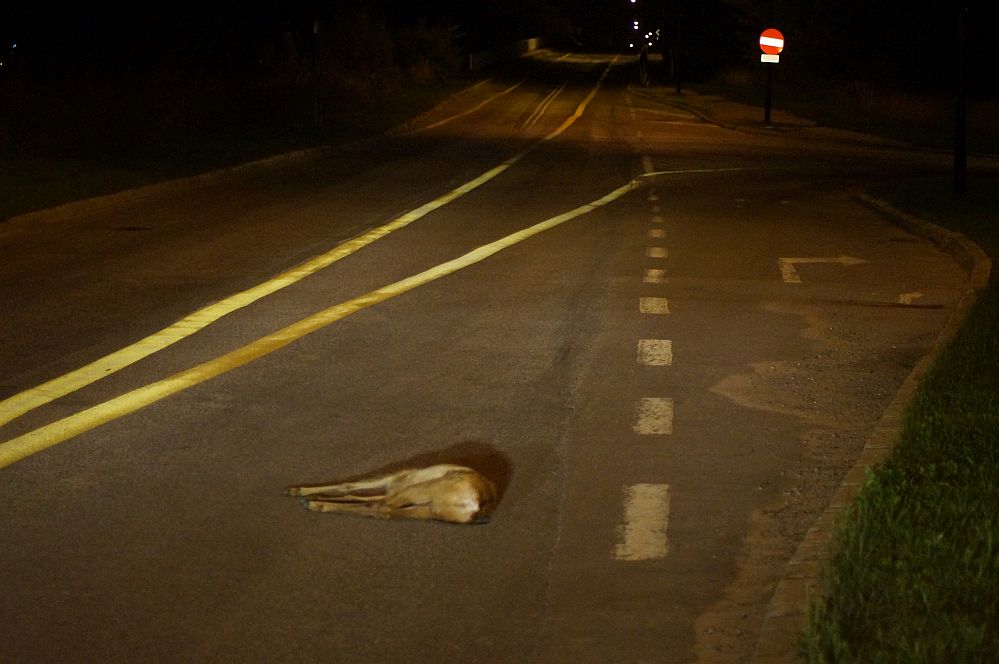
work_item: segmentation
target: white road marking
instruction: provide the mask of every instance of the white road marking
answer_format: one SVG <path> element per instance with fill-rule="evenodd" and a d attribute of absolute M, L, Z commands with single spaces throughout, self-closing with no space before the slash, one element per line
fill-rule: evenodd
<path fill-rule="evenodd" d="M 654 246 L 656 247 L 648 247 L 646 251 L 647 257 L 652 258 L 666 258 L 668 255 L 668 248 L 662 247 Z"/>
<path fill-rule="evenodd" d="M 636 484 L 625 488 L 624 507 L 624 523 L 618 527 L 618 540 L 613 555 L 616 560 L 628 561 L 655 560 L 665 558 L 669 548 L 667 534 L 670 504 L 670 495 L 669 486 L 664 484 Z"/>
<path fill-rule="evenodd" d="M 643 278 L 643 283 L 652 283 L 659 284 L 666 283 L 666 271 L 662 269 L 647 269 Z"/>
<path fill-rule="evenodd" d="M 479 110 L 489 104 L 496 99 L 513 91 L 522 85 L 526 81 L 526 77 L 514 85 L 500 92 L 495 94 L 472 108 L 429 125 L 419 127 L 400 133 L 405 134 L 412 134 L 439 127 L 452 121 L 462 118 Z"/>
<path fill-rule="evenodd" d="M 866 260 L 848 256 L 842 255 L 836 257 L 811 257 L 777 258 L 783 281 L 789 284 L 798 284 L 802 283 L 800 277 L 795 268 L 795 264 L 810 263 L 810 264 L 827 263 L 836 263 L 846 266 L 852 266 L 862 264 L 867 262 Z"/>
<path fill-rule="evenodd" d="M 663 297 L 639 297 L 639 309 L 642 314 L 669 314 L 668 300 Z"/>
<path fill-rule="evenodd" d="M 638 404 L 638 411 L 633 430 L 640 435 L 668 435 L 672 434 L 674 412 L 673 400 L 669 398 L 655 397 L 643 397 Z"/>
<path fill-rule="evenodd" d="M 567 83 L 563 84 L 551 92 L 541 101 L 532 114 L 528 118 L 522 126 L 523 130 L 531 128 L 538 123 L 551 104 L 558 95 L 563 90 Z"/>
<path fill-rule="evenodd" d="M 665 221 L 663 217 L 659 215 L 655 215 L 651 217 L 651 223 L 656 224 L 661 224 Z"/>
<path fill-rule="evenodd" d="M 652 191 L 649 195 L 647 200 L 651 202 L 655 202 L 659 200 L 659 198 L 657 194 L 653 192 Z"/>
<path fill-rule="evenodd" d="M 920 292 L 912 292 L 908 293 L 904 293 L 899 295 L 899 303 L 905 305 L 911 305 L 917 299 L 921 298 L 925 295 Z"/>
<path fill-rule="evenodd" d="M 654 239 L 662 239 L 666 237 L 665 230 L 658 228 L 653 228 L 655 229 L 650 229 L 648 233 L 648 237 Z"/>
<path fill-rule="evenodd" d="M 671 366 L 673 357 L 671 340 L 659 339 L 640 339 L 638 342 L 638 362 L 643 365 L 650 366 Z"/>

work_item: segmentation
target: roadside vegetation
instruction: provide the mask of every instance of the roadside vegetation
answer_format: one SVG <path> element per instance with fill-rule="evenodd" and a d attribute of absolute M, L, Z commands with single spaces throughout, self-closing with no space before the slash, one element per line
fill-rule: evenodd
<path fill-rule="evenodd" d="M 811 606 L 805 644 L 810 662 L 995 662 L 999 656 L 999 364 L 999 285 L 994 271 L 989 286 L 983 290 L 956 338 L 942 351 L 907 411 L 903 432 L 890 458 L 870 475 L 853 506 L 846 512 L 836 535 L 833 557 L 823 577 L 823 596 Z M 994 258 L 999 255 L 999 179 L 978 177 L 964 196 L 952 196 L 948 177 L 896 183 L 870 192 L 904 210 L 966 235 Z"/>

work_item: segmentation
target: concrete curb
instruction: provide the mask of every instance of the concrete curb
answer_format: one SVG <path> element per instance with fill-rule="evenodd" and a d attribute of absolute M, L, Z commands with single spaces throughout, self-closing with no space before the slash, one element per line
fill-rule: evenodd
<path fill-rule="evenodd" d="M 830 557 L 833 534 L 842 514 L 857 496 L 871 469 L 888 457 L 901 433 L 904 413 L 922 379 L 945 346 L 953 339 L 962 325 L 980 290 L 987 286 L 991 273 L 992 263 L 987 254 L 978 246 L 959 233 L 953 232 L 898 210 L 885 202 L 862 194 L 857 200 L 882 214 L 911 233 L 929 239 L 953 257 L 969 274 L 965 290 L 929 352 L 923 357 L 908 375 L 885 411 L 852 469 L 848 472 L 825 510 L 815 521 L 786 567 L 783 576 L 776 587 L 756 645 L 753 661 L 770 664 L 803 662 L 804 657 L 800 649 L 800 640 L 805 628 L 809 603 L 821 593 L 821 572 Z"/>

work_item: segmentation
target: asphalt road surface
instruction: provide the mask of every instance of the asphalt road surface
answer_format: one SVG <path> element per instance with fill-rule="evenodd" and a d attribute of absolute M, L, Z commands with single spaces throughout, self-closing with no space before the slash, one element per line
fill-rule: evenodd
<path fill-rule="evenodd" d="M 0 588 L 0 662 L 648 662 L 743 661 L 750 657 L 773 586 L 805 530 L 826 502 L 909 369 L 929 348 L 964 286 L 965 274 L 949 257 L 855 202 L 851 194 L 874 179 L 947 165 L 942 158 L 831 132 L 726 129 L 685 110 L 665 91 L 638 87 L 634 59 L 557 55 L 476 86 L 395 134 L 38 221 L 0 224 Z M 289 485 L 357 477 L 379 470 L 447 461 L 474 465 L 498 482 L 503 499 L 488 526 L 377 520 L 306 512 L 281 492 Z"/>

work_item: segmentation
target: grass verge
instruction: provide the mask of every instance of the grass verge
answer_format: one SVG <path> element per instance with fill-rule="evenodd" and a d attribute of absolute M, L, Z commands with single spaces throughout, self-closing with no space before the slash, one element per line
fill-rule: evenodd
<path fill-rule="evenodd" d="M 999 281 L 993 274 L 955 339 L 941 352 L 908 408 L 901 437 L 889 460 L 873 471 L 837 530 L 833 556 L 823 576 L 823 597 L 811 605 L 804 645 L 810 662 L 994 662 L 999 660 L 999 366 Z M 871 193 L 904 210 L 966 235 L 995 258 L 999 245 L 999 179 L 979 179 L 966 197 L 953 198 L 948 177 L 898 183 Z"/>

